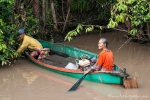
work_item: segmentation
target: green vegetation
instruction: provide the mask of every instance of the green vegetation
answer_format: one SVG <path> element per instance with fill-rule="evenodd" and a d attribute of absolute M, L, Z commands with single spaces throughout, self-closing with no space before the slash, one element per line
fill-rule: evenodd
<path fill-rule="evenodd" d="M 15 39 L 16 37 L 16 25 L 12 23 L 12 17 L 11 19 L 12 15 L 11 17 L 12 13 L 12 6 L 14 1 L 12 0 L 0 0 L 0 10 L 1 8 L 0 13 L 1 11 L 0 20 L 0 57 L 1 65 L 5 65 L 8 64 L 10 65 L 14 57 L 15 59 L 18 55 L 15 51 L 17 43 L 15 40 L 17 39 Z"/>
<path fill-rule="evenodd" d="M 128 30 L 131 35 L 135 35 L 139 33 L 137 32 L 143 31 L 142 29 L 144 24 L 145 24 L 149 21 L 150 21 L 149 5 L 147 1 L 145 0 L 118 0 L 118 1 L 113 7 L 111 11 L 111 16 L 110 21 L 108 25 L 108 28 L 112 28 L 117 27 L 119 23 L 125 23 L 128 29 Z"/>
<path fill-rule="evenodd" d="M 67 36 L 64 39 L 69 41 L 81 31 L 78 30 L 82 30 L 85 29 L 87 33 L 88 32 L 93 31 L 95 27 L 99 27 L 100 31 L 101 30 L 104 28 L 111 28 L 126 32 L 127 34 L 127 39 L 130 36 L 131 39 L 135 39 L 143 41 L 145 41 L 149 42 L 150 40 L 149 26 L 150 16 L 150 6 L 149 8 L 150 3 L 148 1 L 144 0 L 117 0 L 116 2 L 112 2 L 114 3 L 111 8 L 110 11 L 111 11 L 111 15 L 109 19 L 109 22 L 107 26 L 95 25 L 89 25 L 79 24 L 76 29 L 72 30 L 73 31 L 68 32 Z M 124 23 L 127 28 L 121 28 L 117 27 L 122 23 Z"/>
<path fill-rule="evenodd" d="M 31 12 L 28 13 L 29 16 L 25 19 L 27 20 L 25 22 L 23 18 L 20 14 L 15 14 L 14 11 L 14 9 L 12 9 L 14 4 L 14 0 L 0 0 L 0 13 L 1 11 L 0 20 L 0 62 L 2 66 L 5 65 L 12 65 L 16 58 L 21 56 L 16 52 L 18 46 L 20 42 L 20 41 L 17 40 L 19 39 L 17 33 L 17 32 L 20 27 L 31 27 L 28 30 L 29 35 L 33 35 L 38 31 L 36 30 L 38 25 L 35 25 L 37 21 L 35 18 L 34 19 Z"/>

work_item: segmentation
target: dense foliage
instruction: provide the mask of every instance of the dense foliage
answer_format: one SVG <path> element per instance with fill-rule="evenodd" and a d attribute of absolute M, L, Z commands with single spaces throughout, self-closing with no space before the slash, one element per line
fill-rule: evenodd
<path fill-rule="evenodd" d="M 23 21 L 23 19 L 21 19 L 21 15 L 14 12 L 14 9 L 11 8 L 14 8 L 14 0 L 0 0 L 0 13 L 1 11 L 0 20 L 0 61 L 1 65 L 12 65 L 15 60 L 16 62 L 16 58 L 20 56 L 16 51 L 18 47 L 20 42 L 18 37 L 17 32 L 20 27 L 26 28 L 27 27 L 31 27 L 27 30 L 29 33 L 29 35 L 33 35 L 36 34 L 38 25 L 35 25 L 37 21 L 32 15 L 30 10 L 30 12 L 28 12 L 28 16 L 29 15 L 26 19 L 26 21 Z"/>
<path fill-rule="evenodd" d="M 10 64 L 11 64 L 11 59 L 16 58 L 18 55 L 15 51 L 17 43 L 15 40 L 17 39 L 15 39 L 16 37 L 16 25 L 11 23 L 12 21 L 11 14 L 12 16 L 12 6 L 14 1 L 12 0 L 0 0 L 0 13 L 1 11 L 0 20 L 0 57 L 1 65 Z"/>
<path fill-rule="evenodd" d="M 141 28 L 146 27 L 147 26 L 144 26 L 145 23 L 149 21 L 150 21 L 149 2 L 148 4 L 147 0 L 118 0 L 118 1 L 113 7 L 111 11 L 111 16 L 110 21 L 108 25 L 108 27 L 109 27 L 113 28 L 118 26 L 119 23 L 126 23 L 126 25 L 128 28 L 128 30 L 131 35 L 135 35 L 143 31 L 142 30 Z"/>
<path fill-rule="evenodd" d="M 70 41 L 71 40 L 73 36 L 75 36 L 81 32 L 79 31 L 85 29 L 87 33 L 88 32 L 93 31 L 95 27 L 97 27 L 102 30 L 104 28 L 113 28 L 118 30 L 123 31 L 127 33 L 127 38 L 135 39 L 143 41 L 145 41 L 149 42 L 150 40 L 149 24 L 150 18 L 150 14 L 149 10 L 150 10 L 149 6 L 149 2 L 146 0 L 117 0 L 116 2 L 112 2 L 114 3 L 111 8 L 111 10 L 110 8 L 111 14 L 108 25 L 107 26 L 97 25 L 92 25 L 94 24 L 88 25 L 82 24 L 80 23 L 77 27 L 77 28 L 69 32 L 65 38 L 65 39 Z M 124 23 L 125 24 L 127 28 L 122 28 L 117 27 L 122 23 Z"/>
<path fill-rule="evenodd" d="M 60 0 L 4 0 L 0 0 L 0 13 L 1 11 L 0 20 L 0 59 L 1 65 L 5 65 L 9 64 L 11 65 L 15 58 L 20 56 L 16 51 L 20 43 L 17 34 L 17 30 L 20 28 L 24 28 L 27 34 L 34 37 L 38 39 L 43 39 L 49 41 L 54 40 L 54 42 L 59 42 L 64 40 L 72 40 L 72 37 L 80 34 L 81 29 L 87 32 L 93 31 L 96 27 L 102 30 L 105 28 L 118 28 L 119 24 L 124 22 L 127 27 L 125 31 L 135 37 L 143 35 L 147 37 L 146 39 L 149 39 L 149 22 L 150 18 L 149 9 L 149 2 L 145 0 Z"/>

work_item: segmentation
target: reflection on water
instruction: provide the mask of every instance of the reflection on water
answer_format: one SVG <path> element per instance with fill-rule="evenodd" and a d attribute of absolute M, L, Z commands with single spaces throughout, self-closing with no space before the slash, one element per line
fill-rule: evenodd
<path fill-rule="evenodd" d="M 33 82 L 33 80 L 34 82 L 36 78 L 37 78 L 39 77 L 35 74 L 31 72 L 23 72 L 22 74 L 25 79 L 26 79 L 28 84 L 32 84 Z"/>
<path fill-rule="evenodd" d="M 150 100 L 150 95 L 149 91 L 150 87 L 149 73 L 150 69 L 150 47 L 148 46 L 143 46 L 136 43 L 129 42 L 131 43 L 124 44 L 124 46 L 120 48 L 121 44 L 123 43 L 118 42 L 118 40 L 115 33 L 107 33 L 105 34 L 87 34 L 74 39 L 73 41 L 69 42 L 63 42 L 66 44 L 78 47 L 87 50 L 91 51 L 98 54 L 99 52 L 98 48 L 97 47 L 97 43 L 100 37 L 101 36 L 107 38 L 109 41 L 109 47 L 114 53 L 115 60 L 115 64 L 116 64 L 121 67 L 126 68 L 131 77 L 135 76 L 137 79 L 139 87 L 138 89 L 125 89 L 122 87 L 118 85 L 103 84 L 91 82 L 83 80 L 78 90 L 74 92 L 67 92 L 70 88 L 78 79 L 73 78 L 58 74 L 48 71 L 39 67 L 38 67 L 27 60 L 23 59 L 19 60 L 18 61 L 14 66 L 0 66 L 0 100 L 54 100 L 52 99 L 59 100 L 114 100 Z"/>

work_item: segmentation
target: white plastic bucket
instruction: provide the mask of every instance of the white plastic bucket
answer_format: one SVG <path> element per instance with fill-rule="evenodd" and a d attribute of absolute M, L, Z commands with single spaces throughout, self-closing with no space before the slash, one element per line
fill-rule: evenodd
<path fill-rule="evenodd" d="M 77 70 L 77 66 L 74 64 L 69 62 L 65 68 L 68 69 L 72 69 Z"/>

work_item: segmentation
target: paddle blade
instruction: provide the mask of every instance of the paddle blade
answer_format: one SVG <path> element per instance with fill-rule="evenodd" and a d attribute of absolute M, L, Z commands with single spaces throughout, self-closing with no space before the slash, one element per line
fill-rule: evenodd
<path fill-rule="evenodd" d="M 128 89 L 129 88 L 138 88 L 138 85 L 136 77 L 132 77 L 134 78 L 130 78 L 124 79 L 123 84 L 124 88 Z"/>
<path fill-rule="evenodd" d="M 83 80 L 86 76 L 88 74 L 86 74 L 80 78 L 69 90 L 69 91 L 73 91 L 77 90 L 77 89 Z"/>

